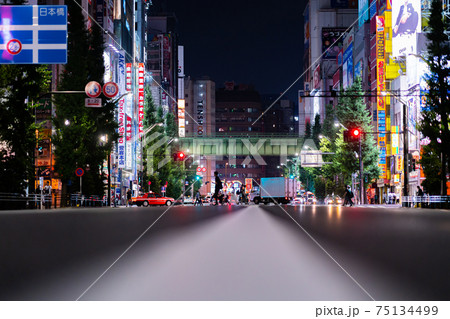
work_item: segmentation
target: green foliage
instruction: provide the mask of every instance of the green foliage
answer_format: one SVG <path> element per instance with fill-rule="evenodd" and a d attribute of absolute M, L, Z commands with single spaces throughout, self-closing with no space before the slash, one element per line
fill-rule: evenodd
<path fill-rule="evenodd" d="M 378 158 L 378 151 L 375 140 L 376 136 L 372 131 L 371 119 L 371 115 L 364 102 L 363 93 L 361 86 L 361 78 L 358 77 L 355 81 L 352 86 L 345 91 L 341 92 L 336 112 L 338 121 L 348 128 L 355 127 L 361 128 L 364 133 L 362 136 L 362 152 L 364 169 L 364 173 L 368 174 L 369 184 L 374 179 L 378 178 L 381 172 L 377 164 Z M 331 119 L 326 119 L 327 125 L 327 129 L 331 136 L 330 141 L 321 140 L 321 150 L 325 152 L 334 152 L 334 155 L 328 155 L 324 156 L 324 161 L 333 163 L 324 166 L 322 170 L 327 179 L 327 191 L 333 191 L 339 195 L 343 189 L 344 184 L 350 184 L 351 178 L 351 174 L 359 170 L 359 161 L 356 156 L 359 151 L 359 143 L 345 143 L 343 140 L 343 128 L 336 134 L 330 123 Z"/>
<path fill-rule="evenodd" d="M 304 135 L 305 139 L 311 138 L 312 131 L 310 122 L 308 122 L 310 121 L 306 122 L 305 129 L 305 133 Z"/>
<path fill-rule="evenodd" d="M 429 72 L 427 80 L 429 90 L 426 96 L 427 110 L 422 111 L 422 119 L 419 129 L 424 136 L 430 138 L 431 142 L 427 148 L 429 152 L 424 152 L 422 160 L 424 172 L 426 176 L 426 180 L 423 185 L 427 187 L 429 193 L 437 194 L 436 179 L 436 164 L 438 153 L 441 157 L 440 171 L 439 175 L 441 179 L 440 183 L 442 187 L 439 187 L 441 195 L 446 195 L 446 176 L 448 171 L 450 156 L 447 146 L 449 145 L 450 141 L 449 123 L 448 119 L 450 112 L 450 96 L 449 98 L 450 86 L 449 80 L 450 72 L 450 66 L 448 61 L 450 57 L 450 45 L 447 35 L 443 32 L 450 29 L 450 22 L 448 18 L 443 18 L 442 13 L 442 5 L 441 1 L 433 0 L 431 14 L 428 25 L 431 30 L 427 34 L 428 42 L 426 62 L 429 68 Z M 440 139 L 441 143 L 436 142 Z"/>
<path fill-rule="evenodd" d="M 165 129 L 166 135 L 173 138 L 177 136 L 178 135 L 177 133 L 178 129 L 176 121 L 175 116 L 174 114 L 169 112 L 169 113 L 166 114 L 165 121 Z"/>
<path fill-rule="evenodd" d="M 151 190 L 157 193 L 161 193 L 161 187 L 167 183 L 166 195 L 178 199 L 182 193 L 184 185 L 183 185 L 187 172 L 183 165 L 183 162 L 175 162 L 172 158 L 172 154 L 178 151 L 177 143 L 171 139 L 177 137 L 177 128 L 174 115 L 171 112 L 166 115 L 164 120 L 163 110 L 160 106 L 156 109 L 149 86 L 145 86 L 144 115 L 143 123 L 145 132 L 155 124 L 165 122 L 165 127 L 155 126 L 146 135 L 144 139 L 144 149 L 143 164 L 144 170 L 143 179 L 144 187 L 148 187 L 148 181 L 151 182 Z M 159 163 L 167 161 L 162 167 L 159 167 Z"/>
<path fill-rule="evenodd" d="M 423 147 L 423 151 L 421 159 L 419 163 L 421 165 L 426 178 L 422 183 L 425 192 L 429 194 L 434 195 L 440 194 L 441 186 L 441 181 L 440 170 L 441 166 L 440 153 L 436 153 L 434 150 L 439 147 L 435 145 L 430 144 Z"/>
<path fill-rule="evenodd" d="M 1 158 L 0 163 L 0 192 L 8 192 L 23 193 L 29 184 L 31 192 L 34 188 L 35 173 L 34 169 L 35 161 L 34 161 L 36 141 L 36 129 L 34 113 L 37 106 L 36 102 L 41 93 L 49 91 L 51 74 L 46 65 L 34 66 L 36 65 L 0 65 L 0 140 L 2 144 L 0 147 Z"/>
<path fill-rule="evenodd" d="M 319 199 L 323 200 L 326 196 L 326 179 L 322 176 L 316 176 L 314 179 L 315 196 Z"/>
<path fill-rule="evenodd" d="M 312 138 L 315 144 L 315 145 L 319 145 L 320 137 L 319 139 L 319 134 L 320 136 L 321 132 L 320 115 L 318 114 L 315 115 L 314 124 L 312 128 Z"/>
<path fill-rule="evenodd" d="M 68 184 L 72 184 L 70 192 L 79 191 L 79 184 L 74 182 L 78 180 L 74 173 L 76 168 L 81 166 L 85 171 L 83 189 L 83 193 L 87 195 L 95 194 L 100 195 L 104 193 L 104 176 L 101 170 L 103 162 L 107 157 L 112 147 L 112 143 L 119 137 L 116 132 L 117 126 L 114 117 L 114 112 L 117 101 L 105 100 L 101 108 L 87 108 L 84 104 L 85 96 L 76 94 L 62 94 L 55 97 L 56 113 L 54 120 L 55 133 L 53 140 L 55 147 L 56 162 L 55 169 L 60 175 L 65 191 Z M 81 9 L 72 2 L 68 2 L 69 17 L 68 34 L 68 61 L 62 74 L 58 90 L 83 91 L 86 84 L 93 80 L 102 83 L 104 71 L 103 52 L 104 45 L 101 33 L 98 27 L 93 27 L 90 34 L 86 29 Z M 100 142 L 101 136 L 107 136 L 107 142 Z M 64 124 L 67 119 L 71 123 L 68 125 Z"/>

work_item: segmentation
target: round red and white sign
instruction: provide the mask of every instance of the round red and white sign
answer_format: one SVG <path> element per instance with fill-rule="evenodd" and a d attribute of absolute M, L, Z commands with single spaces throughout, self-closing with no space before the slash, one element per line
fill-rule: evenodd
<path fill-rule="evenodd" d="M 103 93 L 107 98 L 111 98 L 115 97 L 118 93 L 119 89 L 118 85 L 114 82 L 107 82 L 109 83 L 105 83 L 103 87 Z"/>
<path fill-rule="evenodd" d="M 206 170 L 206 167 L 202 167 L 202 172 L 206 172 L 207 168 Z"/>
<path fill-rule="evenodd" d="M 11 54 L 12 55 L 16 55 L 21 52 L 22 48 L 22 45 L 20 41 L 16 39 L 12 39 L 7 43 L 6 48 L 7 52 Z"/>
<path fill-rule="evenodd" d="M 197 169 L 197 172 L 201 172 L 201 167 L 197 167 L 196 171 Z"/>
<path fill-rule="evenodd" d="M 90 81 L 85 87 L 85 91 L 88 96 L 92 98 L 96 98 L 101 94 L 102 90 L 101 86 L 98 82 L 94 81 Z"/>

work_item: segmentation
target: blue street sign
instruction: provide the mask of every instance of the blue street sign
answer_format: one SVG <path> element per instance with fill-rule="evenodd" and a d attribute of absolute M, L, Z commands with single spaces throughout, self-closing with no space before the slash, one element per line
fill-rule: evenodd
<path fill-rule="evenodd" d="M 63 64 L 67 63 L 67 6 L 63 5 L 51 5 L 39 6 L 35 5 L 29 6 L 24 5 L 22 6 L 0 6 L 0 64 Z"/>

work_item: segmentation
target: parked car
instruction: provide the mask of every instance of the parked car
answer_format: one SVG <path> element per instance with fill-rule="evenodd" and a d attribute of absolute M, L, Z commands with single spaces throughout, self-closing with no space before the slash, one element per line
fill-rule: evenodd
<path fill-rule="evenodd" d="M 194 199 L 191 197 L 184 197 L 183 202 L 184 205 L 194 204 Z"/>
<path fill-rule="evenodd" d="M 150 205 L 164 205 L 169 206 L 173 204 L 174 203 L 174 199 L 169 197 L 164 197 L 159 194 L 151 192 L 149 192 L 137 197 L 133 197 L 132 200 L 132 204 L 139 206 L 143 206 L 146 207 Z"/>

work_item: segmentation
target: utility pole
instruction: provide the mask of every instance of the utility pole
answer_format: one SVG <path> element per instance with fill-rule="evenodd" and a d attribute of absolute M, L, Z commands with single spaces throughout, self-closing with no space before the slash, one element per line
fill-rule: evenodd
<path fill-rule="evenodd" d="M 406 104 L 402 101 L 398 100 L 402 103 L 403 109 L 403 152 L 404 160 L 403 158 L 404 164 L 404 173 L 403 171 L 404 177 L 403 194 L 404 196 L 408 196 L 408 182 L 409 184 L 408 177 L 408 152 L 409 154 L 408 146 L 409 142 L 408 141 L 407 117 L 407 108 Z"/>
<path fill-rule="evenodd" d="M 360 179 L 360 204 L 363 205 L 364 203 L 364 199 L 365 195 L 364 188 L 363 169 L 362 147 L 362 134 L 360 134 L 359 137 L 359 153 Z"/>

